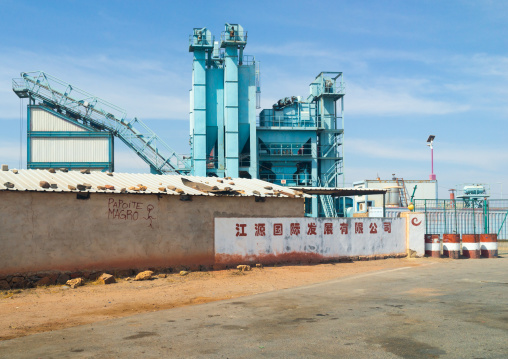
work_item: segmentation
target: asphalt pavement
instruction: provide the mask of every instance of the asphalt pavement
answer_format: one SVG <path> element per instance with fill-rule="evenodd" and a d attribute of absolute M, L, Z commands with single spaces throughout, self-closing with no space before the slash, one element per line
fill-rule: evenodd
<path fill-rule="evenodd" d="M 474 259 L 436 262 L 428 259 L 415 259 L 424 265 L 367 273 L 312 285 L 228 300 L 143 314 L 9 340 L 0 342 L 0 358 L 133 358 L 137 359 L 146 358 L 508 358 L 508 258 Z"/>

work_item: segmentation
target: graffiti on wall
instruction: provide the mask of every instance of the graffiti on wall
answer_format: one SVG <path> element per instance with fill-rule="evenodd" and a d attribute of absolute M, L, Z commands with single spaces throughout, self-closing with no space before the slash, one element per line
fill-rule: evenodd
<path fill-rule="evenodd" d="M 147 213 L 148 211 L 147 217 L 144 217 L 145 220 L 149 221 L 149 227 L 152 228 L 153 228 L 153 225 L 152 220 L 155 220 L 156 218 L 152 216 L 151 215 L 152 210 L 153 212 L 154 206 L 150 204 L 147 207 Z"/>
<path fill-rule="evenodd" d="M 215 218 L 215 245 L 216 255 L 236 255 L 243 256 L 278 255 L 288 253 L 313 253 L 325 257 L 398 253 L 405 252 L 405 220 L 398 218 Z"/>
<path fill-rule="evenodd" d="M 108 219 L 114 220 L 133 221 L 137 221 L 141 219 L 147 222 L 149 227 L 153 229 L 153 220 L 157 220 L 152 214 L 155 207 L 151 204 L 146 205 L 142 202 L 134 201 L 127 201 L 122 199 L 108 198 Z M 142 214 L 143 216 L 139 215 Z"/>

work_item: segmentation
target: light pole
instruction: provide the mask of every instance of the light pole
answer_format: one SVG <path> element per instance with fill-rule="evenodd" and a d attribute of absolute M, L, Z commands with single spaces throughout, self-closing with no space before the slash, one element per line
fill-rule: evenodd
<path fill-rule="evenodd" d="M 434 174 L 433 167 L 433 142 L 435 138 L 435 136 L 434 135 L 430 135 L 427 141 L 427 146 L 429 146 L 431 150 L 431 173 L 429 177 L 430 180 L 436 180 L 436 175 Z"/>

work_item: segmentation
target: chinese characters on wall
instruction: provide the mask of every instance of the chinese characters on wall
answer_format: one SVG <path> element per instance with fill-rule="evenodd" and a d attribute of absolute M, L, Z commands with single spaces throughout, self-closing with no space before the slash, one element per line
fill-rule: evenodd
<path fill-rule="evenodd" d="M 328 222 L 324 222 L 322 228 L 318 234 L 318 225 L 314 222 L 307 223 L 305 228 L 302 229 L 302 223 L 294 222 L 290 223 L 289 230 L 286 234 L 290 236 L 297 236 L 301 234 L 303 229 L 307 236 L 328 235 L 332 235 L 336 234 L 341 235 L 349 235 L 349 223 L 347 222 L 338 223 Z M 252 229 L 247 224 L 241 223 L 236 223 L 236 237 L 245 237 L 252 233 L 257 237 L 265 237 L 270 230 L 273 236 L 284 236 L 284 227 L 282 223 L 275 223 L 271 224 L 263 223 L 255 223 Z M 353 222 L 351 227 L 354 228 L 354 234 L 377 234 L 381 229 L 378 229 L 378 224 L 373 222 L 368 225 L 368 229 L 364 229 L 364 222 Z M 391 233 L 391 222 L 382 222 L 382 231 L 386 233 Z M 337 227 L 335 231 L 334 225 Z M 271 229 L 267 227 L 271 225 Z"/>

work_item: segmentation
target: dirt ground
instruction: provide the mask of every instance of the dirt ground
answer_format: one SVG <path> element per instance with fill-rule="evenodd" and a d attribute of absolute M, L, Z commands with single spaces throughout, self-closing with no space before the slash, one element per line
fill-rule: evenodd
<path fill-rule="evenodd" d="M 255 268 L 248 272 L 240 272 L 236 270 L 228 270 L 204 272 L 193 272 L 185 276 L 170 273 L 167 277 L 144 281 L 130 281 L 120 278 L 116 284 L 102 285 L 93 282 L 74 289 L 60 285 L 4 292 L 0 292 L 0 341 L 36 333 L 54 330 L 147 312 L 238 297 L 316 283 L 366 272 L 426 264 L 431 259 L 412 259 L 408 258 L 328 264 Z"/>

